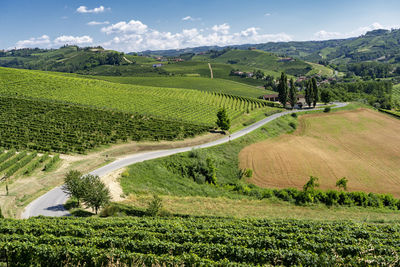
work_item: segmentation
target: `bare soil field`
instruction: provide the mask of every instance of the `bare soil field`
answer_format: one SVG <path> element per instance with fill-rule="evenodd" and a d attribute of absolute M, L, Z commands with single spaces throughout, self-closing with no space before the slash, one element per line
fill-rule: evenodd
<path fill-rule="evenodd" d="M 247 147 L 239 153 L 240 168 L 249 168 L 254 171 L 253 177 L 248 181 L 259 186 L 273 188 L 302 188 L 311 175 L 319 177 L 320 189 L 334 189 L 337 180 L 345 176 L 348 180 L 348 190 L 382 193 L 391 193 L 396 197 L 400 197 L 400 121 L 390 116 L 367 109 L 360 109 L 352 111 L 346 111 L 327 114 L 312 114 L 299 117 L 299 124 L 297 129 L 294 133 L 267 140 Z"/>

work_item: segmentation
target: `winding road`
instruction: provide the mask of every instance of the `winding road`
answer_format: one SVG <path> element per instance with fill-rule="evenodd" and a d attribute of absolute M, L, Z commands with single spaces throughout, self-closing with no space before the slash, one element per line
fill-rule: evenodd
<path fill-rule="evenodd" d="M 117 160 L 109 164 L 90 172 L 93 175 L 103 176 L 114 171 L 139 162 L 164 157 L 175 154 L 189 151 L 193 149 L 204 148 L 210 147 L 222 144 L 241 137 L 282 116 L 292 113 L 301 112 L 305 110 L 292 110 L 274 114 L 230 135 L 214 141 L 200 145 L 187 147 L 155 151 L 133 154 Z M 56 187 L 30 203 L 25 209 L 21 216 L 22 219 L 41 215 L 46 216 L 51 216 L 56 217 L 69 215 L 68 211 L 64 209 L 63 205 L 68 198 L 68 195 L 62 191 L 61 187 Z M 348 103 L 333 103 L 337 106 L 333 108 L 340 108 L 346 106 Z M 313 109 L 317 111 L 321 109 Z"/>

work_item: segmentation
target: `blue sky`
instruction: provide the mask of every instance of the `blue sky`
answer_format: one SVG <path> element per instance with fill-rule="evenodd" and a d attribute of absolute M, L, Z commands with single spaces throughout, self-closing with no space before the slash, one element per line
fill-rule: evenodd
<path fill-rule="evenodd" d="M 83 0 L 79 1 L 51 0 L 0 0 L 1 15 L 0 20 L 0 49 L 31 47 L 55 48 L 67 44 L 77 44 L 81 46 L 101 45 L 107 48 L 126 52 L 190 47 L 205 45 L 226 45 L 248 43 L 261 43 L 271 41 L 318 40 L 358 36 L 369 30 L 380 28 L 400 28 L 400 1 L 391 0 L 317 1 L 283 1 L 253 0 L 249 1 L 223 0 L 204 0 L 200 1 L 188 0 L 154 0 L 138 1 L 134 0 L 94 1 Z"/>

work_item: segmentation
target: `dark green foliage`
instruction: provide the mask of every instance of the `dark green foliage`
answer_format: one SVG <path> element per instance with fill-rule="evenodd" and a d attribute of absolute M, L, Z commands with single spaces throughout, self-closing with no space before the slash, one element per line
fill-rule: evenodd
<path fill-rule="evenodd" d="M 348 71 L 352 72 L 356 75 L 363 77 L 367 77 L 372 79 L 379 78 L 384 78 L 388 77 L 390 72 L 393 70 L 393 66 L 389 65 L 391 64 L 376 62 L 364 62 L 360 63 L 355 63 L 348 65 Z"/>
<path fill-rule="evenodd" d="M 294 129 L 298 128 L 297 127 L 297 126 L 295 122 L 290 122 L 289 125 L 291 127 Z"/>
<path fill-rule="evenodd" d="M 330 102 L 331 102 L 332 96 L 331 92 L 327 89 L 325 89 L 321 91 L 321 101 L 326 104 Z"/>
<path fill-rule="evenodd" d="M 331 108 L 329 107 L 325 107 L 324 110 L 325 113 L 329 113 L 331 110 Z"/>
<path fill-rule="evenodd" d="M 324 87 L 332 93 L 332 98 L 336 100 L 345 101 L 357 101 L 363 100 L 373 106 L 380 108 L 387 109 L 391 109 L 392 105 L 392 90 L 393 84 L 389 81 L 369 81 L 365 82 L 360 82 L 342 83 L 332 84 Z"/>
<path fill-rule="evenodd" d="M 169 121 L 148 116 L 126 113 L 64 103 L 9 97 L 0 97 L 0 145 L 6 148 L 24 148 L 42 151 L 52 151 L 65 153 L 70 152 L 77 152 L 82 153 L 88 149 L 92 149 L 100 145 L 117 142 L 119 139 L 124 141 L 131 139 L 136 141 L 145 140 L 172 140 L 190 137 L 208 130 L 207 126 L 192 125 L 181 121 Z"/>
<path fill-rule="evenodd" d="M 310 80 L 306 82 L 305 95 L 305 100 L 308 106 L 311 107 L 312 102 L 313 102 L 312 85 L 311 81 Z"/>
<path fill-rule="evenodd" d="M 278 95 L 279 101 L 285 108 L 288 98 L 288 91 L 287 78 L 286 74 L 282 72 L 281 75 L 278 85 L 277 89 L 278 91 Z"/>
<path fill-rule="evenodd" d="M 297 118 L 298 117 L 297 113 L 293 113 L 290 115 L 294 118 Z"/>
<path fill-rule="evenodd" d="M 106 205 L 110 202 L 111 198 L 109 190 L 105 184 L 100 180 L 99 176 L 96 176 L 88 174 L 81 178 L 82 182 L 82 186 L 84 190 L 84 195 L 83 193 L 82 199 L 86 206 L 93 209 L 97 215 L 99 209 Z"/>
<path fill-rule="evenodd" d="M 224 131 L 228 131 L 230 128 L 230 120 L 228 116 L 225 108 L 221 108 L 218 112 L 217 115 L 217 119 L 216 123 L 219 128 Z"/>
<path fill-rule="evenodd" d="M 319 89 L 317 85 L 317 82 L 315 78 L 312 78 L 311 81 L 311 87 L 312 97 L 313 107 L 315 107 L 317 102 L 319 101 Z"/>
<path fill-rule="evenodd" d="M 81 199 L 83 198 L 87 191 L 87 188 L 85 188 L 84 180 L 82 178 L 81 180 L 82 174 L 80 171 L 72 170 L 66 174 L 62 188 L 63 191 L 71 197 L 73 197 L 77 202 L 77 206 L 79 207 Z"/>
<path fill-rule="evenodd" d="M 295 86 L 293 78 L 290 81 L 290 86 L 288 96 L 288 100 L 292 108 L 293 109 L 297 102 L 297 90 Z"/>
<path fill-rule="evenodd" d="M 339 188 L 341 188 L 346 191 L 347 189 L 347 185 L 348 181 L 346 177 L 343 177 L 336 182 L 336 186 Z"/>

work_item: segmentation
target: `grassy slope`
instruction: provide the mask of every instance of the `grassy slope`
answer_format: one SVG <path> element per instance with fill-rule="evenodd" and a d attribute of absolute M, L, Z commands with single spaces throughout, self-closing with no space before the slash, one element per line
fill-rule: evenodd
<path fill-rule="evenodd" d="M 150 195 L 154 193 L 162 195 L 163 201 L 167 210 L 181 214 L 200 215 L 231 216 L 241 218 L 251 217 L 262 218 L 287 218 L 328 220 L 347 219 L 361 221 L 382 220 L 387 221 L 399 219 L 399 213 L 395 211 L 369 208 L 345 207 L 328 208 L 324 206 L 313 206 L 301 207 L 285 202 L 270 200 L 257 200 L 225 190 L 223 184 L 239 182 L 237 172 L 239 163 L 238 154 L 244 147 L 262 140 L 276 137 L 283 133 L 293 131 L 293 127 L 289 126 L 289 122 L 297 122 L 294 118 L 287 116 L 270 123 L 258 130 L 244 137 L 223 145 L 202 150 L 216 160 L 218 181 L 222 186 L 213 186 L 195 183 L 189 178 L 183 177 L 178 173 L 167 167 L 175 164 L 179 164 L 190 160 L 189 153 L 180 154 L 136 164 L 128 167 L 129 177 L 121 177 L 120 181 L 125 194 L 130 196 L 126 202 L 133 205 L 145 207 L 149 201 Z M 352 109 L 359 106 L 351 105 L 344 109 Z"/>
<path fill-rule="evenodd" d="M 38 71 L 34 71 L 0 68 L 0 93 L 7 94 L 16 94 L 31 97 L 71 102 L 75 103 L 119 110 L 129 112 L 137 112 L 143 114 L 149 114 L 163 118 L 176 119 L 181 119 L 189 122 L 210 124 L 214 124 L 216 112 L 223 103 L 223 96 L 211 96 L 207 93 L 194 90 L 190 90 L 171 88 L 162 88 L 120 84 L 106 82 L 97 80 L 72 77 L 68 75 L 59 75 Z M 228 113 L 233 118 L 240 114 L 240 111 L 228 108 Z"/>
<path fill-rule="evenodd" d="M 94 76 L 94 78 L 118 83 L 160 87 L 192 89 L 204 91 L 216 92 L 240 96 L 251 97 L 257 98 L 263 94 L 270 93 L 274 92 L 264 90 L 256 87 L 237 82 L 221 79 L 212 79 L 200 77 L 129 77 L 101 76 Z"/>

